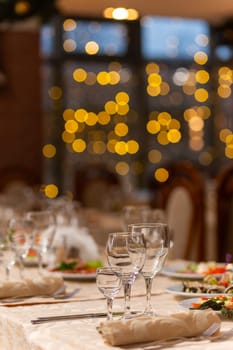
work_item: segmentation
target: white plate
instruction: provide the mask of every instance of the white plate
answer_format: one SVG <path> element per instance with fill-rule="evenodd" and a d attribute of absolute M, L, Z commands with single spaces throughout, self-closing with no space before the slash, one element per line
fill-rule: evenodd
<path fill-rule="evenodd" d="M 183 285 L 181 284 L 178 284 L 171 286 L 166 289 L 167 292 L 178 296 L 182 296 L 191 298 L 192 297 L 211 297 L 209 298 L 216 296 L 224 295 L 224 293 L 203 293 L 185 292 L 183 290 Z"/>
<path fill-rule="evenodd" d="M 186 279 L 201 279 L 206 276 L 206 274 L 198 273 L 190 273 L 180 272 L 185 269 L 186 266 L 184 265 L 175 265 L 177 266 L 166 267 L 162 269 L 161 274 L 165 275 L 165 276 L 177 278 Z M 224 274 L 211 274 L 217 278 L 221 277 Z M 219 264 L 216 266 L 222 266 L 225 264 Z"/>
<path fill-rule="evenodd" d="M 189 308 L 193 305 L 192 304 L 199 302 L 200 298 L 200 297 L 198 298 L 191 298 L 185 299 L 179 302 L 179 304 L 183 307 L 187 309 L 191 309 Z"/>
<path fill-rule="evenodd" d="M 55 273 L 60 276 L 64 278 L 64 279 L 71 280 L 92 280 L 96 278 L 96 273 L 86 273 L 88 274 L 82 273 L 68 273 L 57 271 L 51 272 L 50 270 L 50 273 Z"/>

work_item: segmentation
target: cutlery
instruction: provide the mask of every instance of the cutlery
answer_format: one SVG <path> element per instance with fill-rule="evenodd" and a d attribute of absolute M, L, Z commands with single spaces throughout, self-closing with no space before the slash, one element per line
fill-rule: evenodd
<path fill-rule="evenodd" d="M 37 324 L 49 322 L 58 321 L 62 321 L 75 319 L 90 318 L 96 318 L 107 317 L 107 313 L 105 312 L 93 312 L 88 313 L 84 313 L 69 315 L 48 316 L 46 317 L 39 317 L 35 319 L 32 319 L 31 322 L 33 324 Z M 122 316 L 123 313 L 121 312 L 114 312 L 113 315 L 116 316 Z M 139 312 L 137 311 L 132 311 L 133 314 L 137 314 Z"/>

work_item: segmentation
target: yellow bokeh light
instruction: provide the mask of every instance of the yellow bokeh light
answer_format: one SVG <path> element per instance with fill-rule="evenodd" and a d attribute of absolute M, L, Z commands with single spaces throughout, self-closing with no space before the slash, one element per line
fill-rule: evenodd
<path fill-rule="evenodd" d="M 126 92 L 120 91 L 122 92 L 118 92 L 115 97 L 115 99 L 118 105 L 124 105 L 128 104 L 129 100 L 129 96 Z"/>
<path fill-rule="evenodd" d="M 87 73 L 84 69 L 80 68 L 76 69 L 75 69 L 73 73 L 73 79 L 78 82 L 83 82 L 85 81 L 87 77 Z"/>
<path fill-rule="evenodd" d="M 113 139 L 110 139 L 107 144 L 107 148 L 110 153 L 115 153 L 115 147 L 117 140 Z"/>
<path fill-rule="evenodd" d="M 146 127 L 147 131 L 151 134 L 156 134 L 160 131 L 160 127 L 161 127 L 159 122 L 155 120 L 151 120 L 147 123 Z"/>
<path fill-rule="evenodd" d="M 28 1 L 17 1 L 14 6 L 14 8 L 15 12 L 19 15 L 24 15 L 28 13 L 30 11 L 31 7 L 30 2 Z M 8 4 L 7 6 L 9 6 Z M 12 4 L 11 5 L 12 7 Z"/>
<path fill-rule="evenodd" d="M 86 121 L 88 117 L 88 113 L 85 109 L 81 108 L 76 110 L 74 115 L 75 119 L 79 122 L 84 122 Z"/>
<path fill-rule="evenodd" d="M 226 136 L 225 143 L 229 146 L 231 144 L 233 144 L 233 134 L 230 134 Z"/>
<path fill-rule="evenodd" d="M 191 150 L 196 151 L 200 151 L 204 146 L 204 142 L 202 138 L 198 137 L 194 137 L 190 139 L 189 142 L 189 146 Z"/>
<path fill-rule="evenodd" d="M 168 173 L 167 169 L 163 168 L 158 168 L 154 173 L 154 178 L 159 182 L 166 182 L 169 176 L 169 171 Z"/>
<path fill-rule="evenodd" d="M 104 125 L 105 125 L 109 124 L 111 120 L 110 116 L 107 112 L 103 111 L 102 111 L 98 113 L 98 116 L 97 114 L 99 124 Z"/>
<path fill-rule="evenodd" d="M 128 153 L 131 154 L 136 154 L 139 150 L 139 145 L 137 141 L 133 140 L 129 140 L 127 143 L 128 147 Z"/>
<path fill-rule="evenodd" d="M 85 121 L 86 124 L 90 126 L 93 126 L 97 123 L 98 119 L 97 115 L 93 112 L 89 112 L 88 115 L 87 119 Z"/>
<path fill-rule="evenodd" d="M 167 135 L 167 132 L 166 131 L 162 131 L 157 135 L 157 139 L 159 143 L 159 144 L 163 145 L 167 145 L 169 142 Z"/>
<path fill-rule="evenodd" d="M 110 83 L 110 76 L 108 72 L 102 71 L 103 72 L 99 72 L 97 75 L 97 82 L 101 85 L 106 85 Z"/>
<path fill-rule="evenodd" d="M 85 82 L 86 85 L 91 86 L 95 84 L 96 82 L 96 74 L 93 72 L 88 72 L 87 75 Z"/>
<path fill-rule="evenodd" d="M 162 158 L 161 152 L 155 149 L 153 149 L 149 151 L 148 154 L 148 159 L 151 163 L 155 164 L 160 162 Z"/>
<path fill-rule="evenodd" d="M 122 176 L 127 175 L 129 172 L 129 165 L 125 162 L 118 162 L 115 167 L 116 173 Z"/>
<path fill-rule="evenodd" d="M 226 141 L 227 136 L 232 134 L 231 130 L 226 128 L 224 129 L 222 129 L 219 134 L 219 139 L 223 142 L 225 143 Z"/>
<path fill-rule="evenodd" d="M 46 146 L 45 144 L 42 150 L 43 155 L 47 158 L 53 158 L 56 154 L 56 147 L 54 145 L 50 144 L 46 144 Z"/>
<path fill-rule="evenodd" d="M 115 126 L 114 130 L 115 134 L 121 137 L 126 136 L 128 133 L 128 128 L 127 124 L 123 123 L 119 123 Z"/>
<path fill-rule="evenodd" d="M 160 86 L 154 86 L 148 85 L 147 88 L 147 92 L 149 96 L 158 96 L 160 94 L 161 88 Z"/>
<path fill-rule="evenodd" d="M 124 20 L 128 18 L 128 12 L 126 8 L 120 7 L 119 8 L 115 8 L 112 12 L 112 18 L 116 20 Z"/>
<path fill-rule="evenodd" d="M 58 188 L 55 184 L 49 184 L 45 186 L 44 191 L 46 197 L 51 198 L 56 198 L 58 194 L 59 193 Z"/>
<path fill-rule="evenodd" d="M 178 143 L 181 139 L 181 134 L 179 130 L 175 129 L 170 129 L 172 130 L 169 130 L 167 134 L 167 139 L 168 137 L 169 142 L 174 143 Z"/>
<path fill-rule="evenodd" d="M 72 144 L 72 148 L 75 152 L 80 153 L 84 152 L 86 148 L 86 142 L 82 139 L 75 139 L 73 143 Z"/>
<path fill-rule="evenodd" d="M 127 105 L 118 105 L 118 109 L 117 112 L 118 114 L 124 116 L 122 115 L 126 115 L 129 111 L 129 105 L 125 104 Z"/>
<path fill-rule="evenodd" d="M 222 85 L 218 87 L 217 91 L 218 95 L 222 98 L 226 98 L 230 97 L 231 93 L 231 88 L 227 85 Z"/>
<path fill-rule="evenodd" d="M 132 8 L 129 8 L 128 11 L 128 15 L 127 19 L 130 20 L 137 20 L 139 18 L 139 14 L 137 10 Z"/>
<path fill-rule="evenodd" d="M 179 130 L 181 126 L 179 121 L 178 120 L 173 118 L 174 119 L 171 119 L 168 125 L 169 129 L 175 129 Z"/>
<path fill-rule="evenodd" d="M 73 142 L 75 138 L 75 134 L 67 132 L 68 131 L 63 131 L 62 136 L 62 140 L 66 143 L 71 143 Z"/>
<path fill-rule="evenodd" d="M 117 113 L 118 109 L 118 104 L 117 106 L 116 102 L 112 101 L 108 101 L 107 103 L 106 101 L 104 108 L 105 106 L 105 110 L 108 114 L 112 115 Z"/>
<path fill-rule="evenodd" d="M 196 79 L 197 82 L 201 84 L 205 84 L 209 81 L 210 77 L 208 72 L 205 70 L 200 70 L 198 71 L 197 71 L 195 75 Z"/>
<path fill-rule="evenodd" d="M 160 95 L 164 96 L 168 94 L 170 91 L 170 87 L 168 83 L 164 82 L 162 82 L 160 86 Z"/>
<path fill-rule="evenodd" d="M 159 65 L 153 62 L 149 63 L 146 65 L 146 72 L 148 75 L 154 73 L 159 73 L 160 70 Z"/>
<path fill-rule="evenodd" d="M 160 112 L 162 113 L 159 113 L 157 118 L 159 123 L 162 125 L 167 126 L 168 126 L 171 120 L 171 115 L 169 113 L 165 112 Z"/>
<path fill-rule="evenodd" d="M 225 149 L 225 156 L 230 159 L 233 159 L 233 147 L 231 147 L 228 145 Z"/>
<path fill-rule="evenodd" d="M 114 71 L 111 71 L 109 72 L 110 82 L 108 82 L 112 85 L 117 85 L 120 81 L 120 74 L 118 72 Z"/>
<path fill-rule="evenodd" d="M 197 117 L 192 117 L 189 121 L 189 126 L 191 130 L 195 131 L 199 131 L 203 129 L 204 128 L 204 124 L 203 119 L 199 118 L 201 117 L 195 116 Z"/>
<path fill-rule="evenodd" d="M 200 88 L 201 89 L 197 89 L 194 94 L 195 99 L 199 102 L 204 102 L 208 100 L 208 91 L 206 89 Z"/>
<path fill-rule="evenodd" d="M 64 19 L 63 26 L 64 31 L 72 31 L 76 29 L 77 25 L 76 21 L 72 19 L 69 18 L 65 20 Z"/>
<path fill-rule="evenodd" d="M 194 56 L 194 60 L 197 64 L 202 65 L 206 64 L 208 60 L 208 57 L 206 53 L 202 51 L 199 51 L 195 53 Z"/>
<path fill-rule="evenodd" d="M 95 141 L 93 144 L 93 152 L 96 154 L 104 154 L 106 150 L 106 146 L 104 142 L 102 141 Z"/>
<path fill-rule="evenodd" d="M 117 143 L 116 141 L 115 148 L 115 152 L 120 155 L 125 155 L 127 153 L 128 149 L 126 142 L 122 141 L 118 141 Z"/>
<path fill-rule="evenodd" d="M 64 110 L 63 114 L 63 118 L 66 122 L 67 121 L 74 118 L 75 111 L 72 109 L 66 109 L 67 110 Z"/>
<path fill-rule="evenodd" d="M 65 129 L 68 133 L 72 133 L 72 134 L 76 132 L 78 129 L 78 123 L 74 120 L 69 120 L 67 121 L 66 121 L 65 125 Z"/>
<path fill-rule="evenodd" d="M 99 49 L 99 45 L 94 41 L 88 41 L 90 42 L 86 43 L 85 48 L 86 53 L 90 55 L 94 55 L 98 53 Z"/>

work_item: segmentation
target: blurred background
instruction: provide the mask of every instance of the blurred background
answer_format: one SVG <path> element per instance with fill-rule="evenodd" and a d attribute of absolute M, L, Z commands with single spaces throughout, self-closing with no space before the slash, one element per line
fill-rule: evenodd
<path fill-rule="evenodd" d="M 32 1 L 26 0 L 2 0 L 0 4 L 0 190 L 11 177 L 24 175 L 30 185 L 40 185 L 48 199 L 65 193 L 90 206 L 101 206 L 98 194 L 94 202 L 92 192 L 83 194 L 86 182 L 90 183 L 94 177 L 109 180 L 111 187 L 105 206 L 116 211 L 124 204 L 136 201 L 143 203 L 147 201 L 152 189 L 168 179 L 167 165 L 174 161 L 191 161 L 201 172 L 206 180 L 213 181 L 222 167 L 233 160 L 233 100 L 232 96 L 233 34 L 233 4 L 231 0 L 198 0 L 191 4 L 182 0 L 132 1 L 96 0 L 91 3 L 83 0 Z M 103 187 L 100 191 L 104 197 Z"/>

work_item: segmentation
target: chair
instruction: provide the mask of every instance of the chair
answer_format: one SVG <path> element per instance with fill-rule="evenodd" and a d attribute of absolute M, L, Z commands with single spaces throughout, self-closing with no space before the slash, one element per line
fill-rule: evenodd
<path fill-rule="evenodd" d="M 173 258 L 199 261 L 204 259 L 204 254 L 205 238 L 204 234 L 205 224 L 205 219 L 204 212 L 205 206 L 204 202 L 205 192 L 204 180 L 200 172 L 195 165 L 188 161 L 181 161 L 167 165 L 169 176 L 165 183 L 157 184 L 156 185 L 154 196 L 156 197 L 156 201 L 150 205 L 162 208 L 166 211 L 167 220 L 173 235 L 173 249 L 172 256 Z"/>
<path fill-rule="evenodd" d="M 217 209 L 217 255 L 218 261 L 225 261 L 227 252 L 233 256 L 233 163 L 224 166 L 218 174 L 216 180 L 216 187 Z"/>
<path fill-rule="evenodd" d="M 101 210 L 111 211 L 118 210 L 121 206 L 121 199 L 122 201 L 121 192 L 121 185 L 118 177 L 113 171 L 109 169 L 103 164 L 98 163 L 84 166 L 76 171 L 74 181 L 74 198 L 80 202 L 84 206 L 82 207 L 95 208 Z"/>

